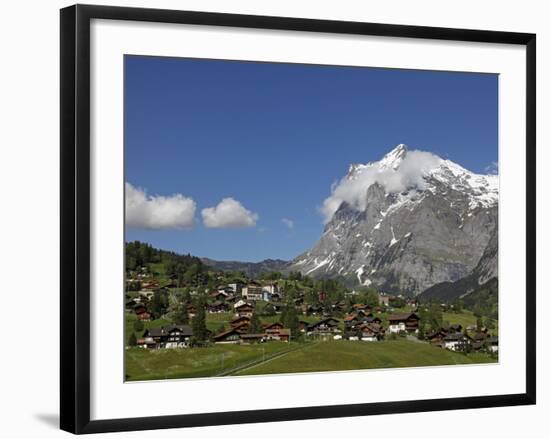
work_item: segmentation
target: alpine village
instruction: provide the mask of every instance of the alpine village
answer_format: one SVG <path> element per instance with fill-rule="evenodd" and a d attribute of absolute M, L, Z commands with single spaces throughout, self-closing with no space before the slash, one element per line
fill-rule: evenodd
<path fill-rule="evenodd" d="M 498 362 L 498 320 L 494 317 L 496 305 L 457 299 L 451 303 L 429 300 L 425 302 L 399 294 L 388 294 L 371 287 L 351 289 L 335 280 L 314 280 L 297 272 L 284 273 L 273 271 L 262 272 L 253 277 L 242 271 L 217 271 L 204 264 L 200 258 L 155 249 L 144 242 L 126 243 L 125 331 L 126 343 L 125 358 L 126 380 L 137 380 L 303 372 Z"/>

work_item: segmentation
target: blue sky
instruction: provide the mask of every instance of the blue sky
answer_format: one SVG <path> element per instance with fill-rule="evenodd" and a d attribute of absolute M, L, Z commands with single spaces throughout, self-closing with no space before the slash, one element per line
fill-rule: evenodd
<path fill-rule="evenodd" d="M 171 58 L 125 56 L 125 178 L 135 189 L 146 191 L 147 196 L 182 194 L 177 204 L 183 209 L 194 205 L 194 226 L 176 230 L 165 224 L 160 228 L 144 229 L 138 221 L 126 230 L 126 240 L 140 239 L 161 248 L 224 260 L 258 261 L 267 258 L 291 259 L 311 247 L 323 232 L 323 217 L 318 210 L 330 193 L 331 185 L 345 175 L 350 164 L 377 160 L 399 143 L 453 160 L 471 171 L 482 173 L 498 158 L 498 75 L 418 71 Z M 240 229 L 220 219 L 222 208 L 204 217 L 201 210 L 216 207 L 224 198 L 232 198 L 245 210 L 237 212 L 248 216 Z M 163 204 L 166 217 L 171 216 L 170 206 Z"/>

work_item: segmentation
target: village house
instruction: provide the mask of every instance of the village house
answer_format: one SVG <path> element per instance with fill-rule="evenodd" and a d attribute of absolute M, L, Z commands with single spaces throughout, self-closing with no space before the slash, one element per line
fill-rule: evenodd
<path fill-rule="evenodd" d="M 466 350 L 468 345 L 470 344 L 470 340 L 465 334 L 461 333 L 449 333 L 442 339 L 441 344 L 442 347 L 453 351 L 457 351 L 461 352 Z"/>
<path fill-rule="evenodd" d="M 277 314 L 281 313 L 282 311 L 286 306 L 287 305 L 283 302 L 271 302 L 271 305 Z"/>
<path fill-rule="evenodd" d="M 208 312 L 212 313 L 216 313 L 225 312 L 229 311 L 229 305 L 223 301 L 218 300 L 208 305 Z"/>
<path fill-rule="evenodd" d="M 215 343 L 226 344 L 237 344 L 241 342 L 241 332 L 236 328 L 232 328 L 222 332 L 218 334 L 213 337 Z"/>
<path fill-rule="evenodd" d="M 389 295 L 385 293 L 380 293 L 378 298 L 379 300 L 379 304 L 381 304 L 387 307 L 388 307 L 391 299 L 392 301 L 395 297 L 391 295 Z"/>
<path fill-rule="evenodd" d="M 298 328 L 300 332 L 305 333 L 307 330 L 308 325 L 309 327 L 309 323 L 303 320 L 299 320 L 298 324 Z"/>
<path fill-rule="evenodd" d="M 307 330 L 307 335 L 326 335 L 333 334 L 341 332 L 339 328 L 338 329 L 339 322 L 337 319 L 330 317 L 325 319 L 324 319 L 312 324 L 308 325 Z"/>
<path fill-rule="evenodd" d="M 266 336 L 266 340 L 272 340 L 288 342 L 290 339 L 290 330 L 283 327 L 283 324 L 279 322 L 277 322 L 270 324 L 266 325 L 264 330 Z"/>
<path fill-rule="evenodd" d="M 147 329 L 144 333 L 143 338 L 140 342 L 143 347 L 154 348 L 164 348 L 168 349 L 175 348 L 183 348 L 189 346 L 189 341 L 193 334 L 192 328 L 187 325 L 172 325 L 164 327 Z"/>
<path fill-rule="evenodd" d="M 448 332 L 446 329 L 442 328 L 438 328 L 438 329 L 431 331 L 425 335 L 425 338 L 432 343 L 441 345 L 442 344 L 442 340 L 447 336 Z"/>
<path fill-rule="evenodd" d="M 262 300 L 262 287 L 259 283 L 255 281 L 251 281 L 249 284 L 242 288 L 242 289 L 241 293 L 243 298 L 253 301 Z"/>
<path fill-rule="evenodd" d="M 251 318 L 247 316 L 238 316 L 234 318 L 229 322 L 232 328 L 236 328 L 240 330 L 241 332 L 245 331 L 244 332 L 248 331 L 248 330 L 250 326 Z"/>
<path fill-rule="evenodd" d="M 323 308 L 322 305 L 318 304 L 311 304 L 313 305 L 309 305 L 306 309 L 306 314 L 309 315 L 317 315 L 322 313 L 323 312 Z"/>
<path fill-rule="evenodd" d="M 195 316 L 197 311 L 196 308 L 196 306 L 192 304 L 188 304 L 186 307 L 188 315 L 191 318 Z"/>
<path fill-rule="evenodd" d="M 360 339 L 363 341 L 378 341 L 384 339 L 384 330 L 382 326 L 378 324 L 374 323 L 369 324 L 363 324 L 359 327 Z"/>
<path fill-rule="evenodd" d="M 138 320 L 144 321 L 148 321 L 151 319 L 151 315 L 145 306 L 141 304 L 138 304 L 134 309 L 134 311 Z"/>
<path fill-rule="evenodd" d="M 211 292 L 209 296 L 213 299 L 217 301 L 225 301 L 229 294 L 224 291 L 218 291 L 220 290 Z"/>
<path fill-rule="evenodd" d="M 418 325 L 420 319 L 416 313 L 402 313 L 400 314 L 392 314 L 387 317 L 389 323 L 388 330 L 389 333 L 398 333 L 402 332 L 413 333 L 418 333 Z"/>
<path fill-rule="evenodd" d="M 254 309 L 251 304 L 245 303 L 235 307 L 235 311 L 238 316 L 241 317 L 243 316 L 250 317 L 253 315 Z"/>

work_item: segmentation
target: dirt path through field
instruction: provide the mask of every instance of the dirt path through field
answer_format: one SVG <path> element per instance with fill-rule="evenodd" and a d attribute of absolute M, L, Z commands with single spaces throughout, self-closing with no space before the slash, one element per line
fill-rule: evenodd
<path fill-rule="evenodd" d="M 250 362 L 243 365 L 238 366 L 232 369 L 225 370 L 214 376 L 228 376 L 257 366 L 263 364 L 265 364 L 273 360 L 284 356 L 290 353 L 295 351 L 302 350 L 315 345 L 320 342 L 314 342 L 312 343 L 307 343 L 299 346 L 295 348 L 273 354 L 265 358 L 254 360 Z"/>

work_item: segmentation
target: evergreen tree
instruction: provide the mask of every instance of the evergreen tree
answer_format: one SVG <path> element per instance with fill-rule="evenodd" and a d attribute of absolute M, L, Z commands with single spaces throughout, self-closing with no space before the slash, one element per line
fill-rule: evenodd
<path fill-rule="evenodd" d="M 297 311 L 294 305 L 288 304 L 281 316 L 281 322 L 284 326 L 286 328 L 290 329 L 292 339 L 296 339 L 299 334 L 299 321 Z"/>
<path fill-rule="evenodd" d="M 189 317 L 187 311 L 187 305 L 186 303 L 182 301 L 175 307 L 175 310 L 173 316 L 174 323 L 178 325 L 185 325 L 189 324 Z"/>
<path fill-rule="evenodd" d="M 259 317 L 257 313 L 254 313 L 251 318 L 248 332 L 252 334 L 256 334 L 261 333 L 263 332 L 263 328 Z"/>
<path fill-rule="evenodd" d="M 206 341 L 208 337 L 207 334 L 205 304 L 204 298 L 200 298 L 197 304 L 196 308 L 196 313 L 192 321 L 193 338 L 200 344 Z"/>
<path fill-rule="evenodd" d="M 137 340 L 136 336 L 134 332 L 132 332 L 129 337 L 128 344 L 128 346 L 136 346 L 137 344 Z"/>
<path fill-rule="evenodd" d="M 133 325 L 135 332 L 139 332 L 143 331 L 144 327 L 144 323 L 140 320 L 136 320 Z"/>

